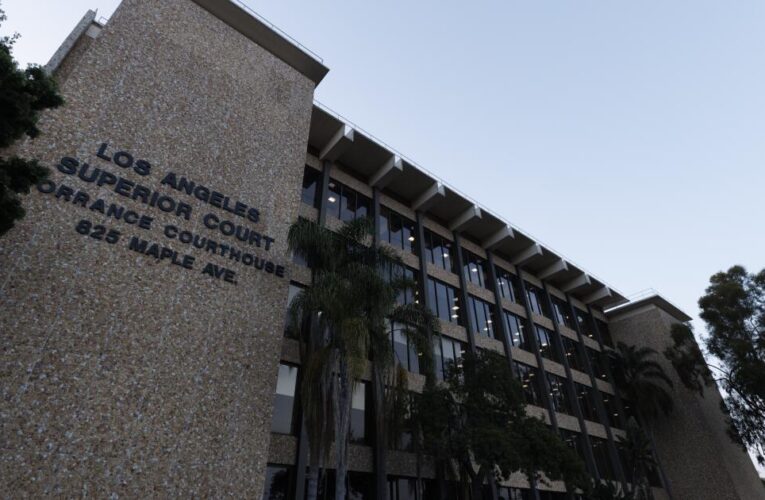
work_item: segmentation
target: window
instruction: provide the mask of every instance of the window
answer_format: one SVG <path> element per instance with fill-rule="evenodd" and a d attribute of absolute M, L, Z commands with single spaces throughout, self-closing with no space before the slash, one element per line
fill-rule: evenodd
<path fill-rule="evenodd" d="M 297 383 L 298 367 L 282 363 L 278 367 L 278 375 L 273 407 L 271 431 L 275 433 L 286 434 L 293 434 L 293 426 L 294 400 Z"/>
<path fill-rule="evenodd" d="M 291 478 L 291 467 L 284 465 L 280 465 L 268 464 L 267 467 L 262 500 L 285 500 L 289 494 Z"/>
<path fill-rule="evenodd" d="M 595 339 L 594 332 L 592 328 L 592 324 L 590 315 L 578 308 L 573 308 L 575 309 L 576 319 L 579 326 L 579 330 L 582 335 L 591 338 Z"/>
<path fill-rule="evenodd" d="M 596 465 L 601 476 L 607 479 L 614 479 L 614 472 L 612 466 L 611 461 L 607 447 L 607 441 L 601 438 L 590 436 L 590 439 L 592 450 Z"/>
<path fill-rule="evenodd" d="M 415 240 L 416 231 L 414 222 L 402 216 L 396 212 L 384 206 L 380 206 L 380 236 L 381 240 L 387 242 L 396 248 L 417 255 L 417 247 Z"/>
<path fill-rule="evenodd" d="M 595 320 L 597 325 L 598 331 L 602 340 L 604 344 L 610 347 L 614 347 L 614 343 L 612 338 L 608 324 L 598 319 Z"/>
<path fill-rule="evenodd" d="M 429 277 L 427 280 L 427 289 L 433 314 L 443 321 L 463 325 L 458 296 L 455 288 L 442 282 Z"/>
<path fill-rule="evenodd" d="M 433 338 L 436 376 L 439 380 L 445 379 L 450 368 L 454 365 L 459 363 L 464 353 L 464 346 L 461 342 L 439 335 Z"/>
<path fill-rule="evenodd" d="M 348 481 L 347 500 L 374 500 L 374 478 L 373 474 L 354 471 L 348 471 Z"/>
<path fill-rule="evenodd" d="M 557 297 L 551 295 L 551 302 L 552 300 L 554 318 L 557 324 L 565 326 L 575 331 L 575 325 L 572 318 L 569 306 L 567 302 Z"/>
<path fill-rule="evenodd" d="M 554 345 L 555 339 L 555 333 L 541 326 L 535 325 L 536 335 L 541 356 L 556 362 L 562 362 L 558 354 L 557 346 Z"/>
<path fill-rule="evenodd" d="M 500 296 L 516 303 L 521 304 L 522 293 L 520 291 L 520 285 L 518 277 L 496 266 L 497 278 L 497 286 Z"/>
<path fill-rule="evenodd" d="M 550 317 L 543 290 L 527 282 L 525 283 L 530 309 L 535 313 L 543 316 Z"/>
<path fill-rule="evenodd" d="M 419 373 L 419 356 L 414 345 L 408 338 L 405 332 L 405 325 L 400 323 L 391 322 L 391 336 L 393 344 L 393 350 L 396 363 L 408 371 L 414 373 Z"/>
<path fill-rule="evenodd" d="M 321 179 L 322 175 L 319 171 L 308 166 L 305 166 L 302 187 L 302 202 L 312 207 L 317 208 L 319 207 L 319 191 L 321 183 Z"/>
<path fill-rule="evenodd" d="M 512 346 L 520 348 L 528 351 L 532 351 L 527 338 L 524 325 L 525 320 L 522 318 L 514 314 L 507 311 L 503 311 L 504 315 L 504 319 L 506 324 L 509 337 L 509 342 Z"/>
<path fill-rule="evenodd" d="M 579 346 L 578 342 L 565 336 L 561 335 L 561 340 L 565 356 L 570 368 L 580 371 L 586 372 L 586 368 L 580 355 Z"/>
<path fill-rule="evenodd" d="M 452 243 L 439 235 L 425 228 L 424 233 L 424 245 L 425 257 L 428 262 L 447 271 L 454 272 L 454 264 L 452 250 Z"/>
<path fill-rule="evenodd" d="M 521 382 L 525 401 L 528 404 L 540 406 L 542 401 L 539 383 L 538 369 L 534 367 L 518 362 L 513 361 L 513 371 L 518 380 Z"/>
<path fill-rule="evenodd" d="M 347 222 L 359 218 L 368 216 L 370 214 L 371 200 L 358 192 L 334 179 L 330 179 L 329 184 L 327 203 L 327 214 L 335 217 Z"/>
<path fill-rule="evenodd" d="M 570 430 L 560 429 L 560 433 L 563 440 L 570 448 L 574 450 L 583 462 L 585 462 L 585 458 L 583 442 L 581 434 Z"/>
<path fill-rule="evenodd" d="M 482 287 L 486 287 L 486 261 L 469 251 L 462 249 L 463 257 L 463 270 L 465 277 L 469 282 Z"/>
<path fill-rule="evenodd" d="M 600 422 L 599 415 L 597 409 L 596 399 L 594 391 L 591 387 L 578 383 L 574 383 L 575 390 L 576 392 L 583 418 L 595 422 Z"/>
<path fill-rule="evenodd" d="M 613 427 L 618 428 L 622 427 L 620 418 L 620 414 L 615 396 L 605 392 L 601 392 L 601 396 L 603 403 L 605 412 L 610 426 Z"/>
<path fill-rule="evenodd" d="M 468 313 L 472 330 L 476 333 L 491 338 L 495 338 L 493 325 L 494 309 L 491 304 L 475 297 L 469 295 L 468 300 Z"/>
<path fill-rule="evenodd" d="M 557 412 L 561 413 L 572 414 L 572 406 L 568 396 L 567 390 L 565 386 L 565 382 L 563 378 L 551 373 L 546 373 L 547 378 L 550 389 L 550 395 L 553 406 Z"/>
<path fill-rule="evenodd" d="M 417 500 L 416 490 L 417 492 L 416 483 L 416 479 L 412 478 L 398 477 L 388 476 L 388 482 L 389 494 L 388 496 L 389 500 Z"/>
<path fill-rule="evenodd" d="M 389 282 L 396 280 L 400 280 L 404 279 L 410 282 L 413 286 L 400 290 L 397 299 L 399 305 L 409 304 L 418 302 L 419 298 L 419 290 L 418 283 L 419 273 L 414 269 L 397 264 L 384 264 L 382 272 L 384 278 Z"/>
<path fill-rule="evenodd" d="M 371 391 L 368 382 L 358 382 L 354 384 L 352 398 L 350 424 L 350 440 L 357 443 L 366 443 L 369 438 L 368 431 L 371 427 L 370 416 L 372 412 L 366 412 L 367 408 L 371 408 Z"/>
<path fill-rule="evenodd" d="M 289 309 L 294 299 L 305 287 L 297 283 L 291 282 L 289 285 L 288 292 L 287 309 L 285 313 L 285 336 L 292 338 L 297 338 L 296 332 L 290 331 L 290 324 Z M 305 331 L 308 326 L 308 320 L 306 317 L 301 330 L 301 331 Z"/>
<path fill-rule="evenodd" d="M 498 499 L 503 500 L 533 500 L 533 495 L 531 494 L 531 490 L 527 489 L 514 488 L 502 487 L 498 487 L 497 491 L 498 493 Z"/>
<path fill-rule="evenodd" d="M 603 380 L 607 380 L 607 375 L 602 361 L 601 352 L 597 350 L 587 347 L 586 350 L 589 357 L 590 363 L 592 367 L 593 373 L 595 377 Z"/>

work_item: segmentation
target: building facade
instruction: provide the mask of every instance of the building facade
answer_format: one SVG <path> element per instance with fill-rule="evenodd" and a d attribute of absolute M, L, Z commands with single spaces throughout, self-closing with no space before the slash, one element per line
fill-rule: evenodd
<path fill-rule="evenodd" d="M 296 391 L 301 375 L 298 342 L 285 334 L 285 314 L 290 298 L 311 282 L 311 271 L 287 252 L 287 227 L 300 216 L 334 229 L 349 220 L 369 215 L 375 222 L 375 243 L 398 250 L 418 288 L 418 295 L 440 320 L 442 333 L 433 347 L 439 371 L 469 350 L 490 349 L 506 356 L 524 387 L 529 413 L 541 417 L 579 452 L 593 477 L 624 483 L 630 479 L 617 444 L 631 410 L 614 387 L 607 354 L 617 340 L 660 348 L 669 336 L 657 326 L 690 319 L 661 298 L 629 303 L 620 293 L 313 100 L 313 91 L 328 71 L 322 61 L 234 2 L 209 0 L 125 0 L 105 26 L 88 13 L 47 65 L 59 81 L 67 105 L 44 115 L 41 138 L 21 144 L 15 152 L 36 157 L 53 172 L 26 200 L 28 216 L 0 241 L 0 279 L 2 350 L 2 490 L 14 497 L 79 496 L 212 496 L 304 498 L 306 452 Z M 683 408 L 705 408 L 680 412 L 670 427 L 655 430 L 662 472 L 651 479 L 655 498 L 761 498 L 764 492 L 745 453 L 723 438 L 722 416 L 713 405 L 717 392 L 703 402 L 683 394 Z M 354 387 L 349 491 L 352 498 L 385 498 L 374 491 L 373 414 L 367 380 Z M 388 451 L 388 497 L 393 500 L 415 499 L 415 457 L 406 438 Z M 487 484 L 486 499 L 567 498 L 563 484 L 533 485 L 519 474 L 504 484 Z M 423 387 L 417 354 L 391 325 L 391 340 L 398 363 L 407 369 L 412 392 Z M 434 473 L 426 464 L 423 474 L 427 497 Z"/>

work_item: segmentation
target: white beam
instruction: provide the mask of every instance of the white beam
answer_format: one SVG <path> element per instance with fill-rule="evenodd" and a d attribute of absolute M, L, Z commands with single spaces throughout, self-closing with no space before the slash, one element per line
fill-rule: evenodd
<path fill-rule="evenodd" d="M 445 190 L 443 185 L 439 182 L 434 182 L 431 186 L 420 195 L 412 204 L 411 208 L 415 211 L 426 211 L 435 203 L 445 197 Z"/>
<path fill-rule="evenodd" d="M 505 226 L 490 236 L 482 242 L 482 247 L 488 250 L 491 250 L 497 247 L 500 243 L 506 239 L 511 239 L 515 237 L 514 232 L 510 226 Z"/>
<path fill-rule="evenodd" d="M 604 299 L 611 298 L 612 294 L 611 290 L 606 286 L 602 286 L 595 291 L 581 299 L 584 303 L 588 304 L 600 301 Z"/>
<path fill-rule="evenodd" d="M 458 231 L 474 220 L 482 217 L 481 209 L 475 205 L 471 205 L 470 207 L 452 220 L 449 229 L 452 231 Z"/>
<path fill-rule="evenodd" d="M 537 275 L 538 279 L 544 280 L 548 279 L 560 273 L 568 270 L 568 266 L 566 262 L 562 259 L 558 259 L 556 262 L 540 271 Z"/>
<path fill-rule="evenodd" d="M 350 126 L 343 124 L 321 151 L 319 157 L 322 160 L 335 161 L 352 143 L 354 139 L 354 130 Z"/>
<path fill-rule="evenodd" d="M 369 183 L 371 186 L 381 188 L 385 187 L 393 178 L 403 172 L 403 163 L 400 157 L 396 155 L 392 155 L 371 177 Z"/>
<path fill-rule="evenodd" d="M 582 274 L 570 281 L 562 285 L 561 289 L 564 293 L 568 293 L 575 290 L 580 288 L 591 284 L 590 277 L 583 273 Z"/>
<path fill-rule="evenodd" d="M 535 243 L 523 250 L 519 253 L 513 256 L 511 263 L 517 266 L 522 265 L 543 254 L 542 247 L 537 243 Z"/>

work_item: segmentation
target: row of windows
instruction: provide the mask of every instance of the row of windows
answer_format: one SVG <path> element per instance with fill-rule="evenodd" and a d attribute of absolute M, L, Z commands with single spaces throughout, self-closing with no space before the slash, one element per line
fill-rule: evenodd
<path fill-rule="evenodd" d="M 422 499 L 418 493 L 417 479 L 413 477 L 399 476 L 387 476 L 388 500 L 434 500 L 439 499 L 438 485 L 434 479 L 422 479 Z M 289 465 L 268 464 L 262 500 L 284 500 L 292 496 L 294 488 L 294 467 Z M 374 474 L 368 473 L 348 471 L 347 500 L 371 500 L 375 499 L 374 488 Z M 514 488 L 501 486 L 497 488 L 498 498 L 502 500 L 530 500 L 535 497 L 529 489 Z M 334 490 L 335 478 L 334 470 L 325 470 L 326 477 L 319 484 L 317 500 L 330 500 L 334 498 L 335 494 Z M 446 500 L 459 500 L 459 488 L 457 484 L 446 480 Z M 540 500 L 563 500 L 567 496 L 563 493 L 553 492 L 542 490 L 538 491 Z M 490 486 L 486 485 L 480 500 L 488 500 L 492 498 Z"/>

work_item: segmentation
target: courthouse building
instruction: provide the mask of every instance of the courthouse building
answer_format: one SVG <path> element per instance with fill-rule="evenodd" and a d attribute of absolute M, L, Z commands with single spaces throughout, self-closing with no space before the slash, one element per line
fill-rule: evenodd
<path fill-rule="evenodd" d="M 375 222 L 375 243 L 398 250 L 425 303 L 440 320 L 442 333 L 433 347 L 439 372 L 466 352 L 485 348 L 507 356 L 523 385 L 529 413 L 541 417 L 577 450 L 593 477 L 625 483 L 631 477 L 617 446 L 632 408 L 614 388 L 606 353 L 619 341 L 665 349 L 671 324 L 691 319 L 660 295 L 630 302 L 611 286 L 456 190 L 374 137 L 314 101 L 313 92 L 329 70 L 319 58 L 238 4 L 227 0 L 124 0 L 109 22 L 99 23 L 89 11 L 46 66 L 57 77 L 67 105 L 44 114 L 40 138 L 21 144 L 15 152 L 40 159 L 53 173 L 24 200 L 28 216 L 0 240 L 1 430 L 0 490 L 9 497 L 191 497 L 304 498 L 306 451 L 296 390 L 301 371 L 297 342 L 284 333 L 288 299 L 311 282 L 311 272 L 289 254 L 285 237 L 291 223 L 302 216 L 334 229 L 354 218 L 371 215 Z M 718 391 L 708 389 L 703 399 L 683 388 L 670 364 L 660 357 L 675 382 L 676 412 L 654 425 L 655 448 L 662 469 L 651 478 L 655 499 L 765 499 L 757 474 L 745 451 L 727 439 Z M 415 499 L 415 457 L 409 440 L 402 438 L 387 452 L 387 492 L 374 492 L 374 410 L 366 381 L 354 388 L 349 489 L 351 498 Z M 562 484 L 532 485 L 518 473 L 502 484 L 488 484 L 486 498 L 567 498 Z M 391 334 L 397 362 L 408 371 L 411 391 L 422 388 L 418 355 L 403 336 Z M 594 239 L 608 236 L 596 221 L 578 220 L 573 206 L 569 218 Z M 424 497 L 432 498 L 433 470 L 426 462 L 422 472 Z"/>

